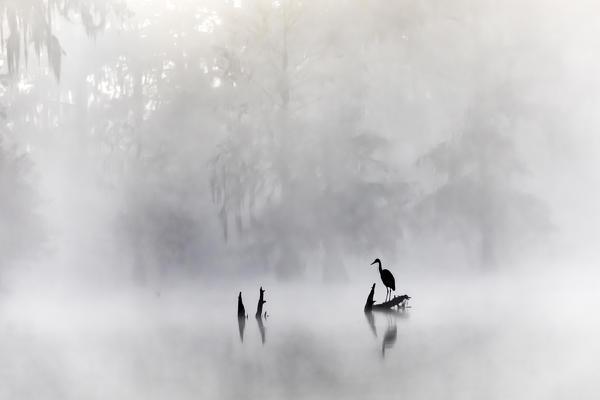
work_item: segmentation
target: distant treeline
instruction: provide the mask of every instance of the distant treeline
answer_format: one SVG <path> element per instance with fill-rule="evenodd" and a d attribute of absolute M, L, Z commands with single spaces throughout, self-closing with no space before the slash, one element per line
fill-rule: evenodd
<path fill-rule="evenodd" d="M 130 269 L 133 278 L 142 282 L 174 274 L 252 269 L 288 278 L 318 271 L 326 278 L 343 273 L 346 260 L 366 254 L 410 259 L 424 266 L 483 268 L 499 267 L 543 243 L 552 226 L 550 209 L 526 182 L 535 168 L 523 140 L 523 128 L 552 133 L 558 124 L 545 107 L 527 100 L 543 94 L 544 78 L 535 74 L 539 70 L 561 73 L 548 59 L 532 57 L 526 46 L 541 42 L 543 34 L 508 19 L 516 10 L 473 2 L 446 5 L 431 1 L 387 2 L 339 1 L 155 2 L 153 8 L 130 1 L 38 1 L 0 3 L 3 65 L 1 134 L 7 144 L 0 147 L 0 233 L 14 240 L 0 242 L 15 251 L 1 253 L 4 261 L 33 253 L 31 241 L 58 240 L 38 234 L 46 221 L 35 213 L 42 187 L 26 176 L 20 158 L 33 162 L 34 175 L 44 176 L 36 161 L 64 154 L 79 189 L 110 205 L 101 209 L 106 225 L 80 227 L 86 234 L 112 238 L 112 267 Z M 23 233 L 11 235 L 7 227 L 19 226 Z M 27 61 L 30 51 L 38 58 Z"/>

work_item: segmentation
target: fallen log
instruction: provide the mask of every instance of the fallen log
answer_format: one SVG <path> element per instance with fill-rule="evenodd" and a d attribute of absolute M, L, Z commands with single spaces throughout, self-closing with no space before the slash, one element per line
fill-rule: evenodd
<path fill-rule="evenodd" d="M 398 310 L 406 307 L 407 302 L 411 297 L 407 295 L 395 296 L 390 300 L 379 304 L 375 304 L 374 298 L 375 282 L 372 286 L 366 302 L 364 308 L 364 312 L 379 311 L 392 311 L 393 307 L 397 307 Z"/>

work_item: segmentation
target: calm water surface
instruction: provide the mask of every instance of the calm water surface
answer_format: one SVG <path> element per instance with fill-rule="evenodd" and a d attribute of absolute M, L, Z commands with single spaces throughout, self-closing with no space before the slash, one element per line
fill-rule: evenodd
<path fill-rule="evenodd" d="M 600 387 L 595 371 L 600 360 L 598 301 L 592 283 L 573 290 L 529 281 L 517 284 L 508 280 L 464 283 L 411 283 L 412 308 L 401 315 L 374 314 L 368 317 L 361 311 L 371 284 L 341 286 L 265 284 L 268 318 L 263 324 L 263 332 L 254 317 L 259 285 L 241 285 L 249 317 L 244 326 L 242 343 L 236 316 L 237 290 L 225 291 L 212 287 L 154 291 L 142 290 L 102 295 L 87 293 L 24 293 L 6 296 L 0 310 L 0 397 L 8 399 L 214 399 L 352 398 L 469 399 L 598 398 Z M 376 299 L 384 294 L 379 284 Z"/>

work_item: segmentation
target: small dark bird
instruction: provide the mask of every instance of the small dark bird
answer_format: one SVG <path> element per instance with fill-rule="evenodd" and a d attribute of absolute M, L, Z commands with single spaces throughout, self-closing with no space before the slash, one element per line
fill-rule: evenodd
<path fill-rule="evenodd" d="M 390 271 L 386 269 L 382 269 L 381 261 L 377 258 L 370 265 L 378 264 L 378 267 L 381 279 L 383 283 L 387 289 L 386 298 L 386 302 L 388 300 L 388 296 L 391 297 L 391 291 L 395 291 L 395 281 L 394 277 Z"/>

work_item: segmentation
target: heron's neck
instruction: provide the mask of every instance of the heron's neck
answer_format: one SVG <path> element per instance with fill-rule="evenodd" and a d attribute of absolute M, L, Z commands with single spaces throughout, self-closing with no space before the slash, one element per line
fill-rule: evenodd
<path fill-rule="evenodd" d="M 378 268 L 380 273 L 382 272 L 382 267 L 380 261 L 378 264 Z"/>

